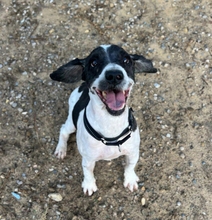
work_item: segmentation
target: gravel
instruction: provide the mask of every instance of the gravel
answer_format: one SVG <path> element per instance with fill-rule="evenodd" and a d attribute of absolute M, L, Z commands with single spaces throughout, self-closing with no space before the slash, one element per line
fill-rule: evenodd
<path fill-rule="evenodd" d="M 156 2 L 131 0 L 121 1 L 103 1 L 81 0 L 65 1 L 52 0 L 14 1 L 1 1 L 0 42 L 0 96 L 1 100 L 0 117 L 0 155 L 1 159 L 0 178 L 0 219 L 144 219 L 212 219 L 211 182 L 211 173 L 212 161 L 211 157 L 212 129 L 212 74 L 211 57 L 212 53 L 211 16 L 211 2 L 206 0 L 194 2 L 188 1 L 184 4 L 180 1 L 160 1 Z M 76 139 L 74 135 L 70 137 L 67 158 L 60 162 L 52 155 L 57 143 L 60 126 L 66 119 L 68 112 L 68 97 L 78 83 L 67 85 L 49 80 L 49 74 L 59 66 L 77 57 L 82 58 L 98 45 L 112 43 L 120 45 L 130 53 L 142 54 L 153 61 L 158 70 L 157 74 L 137 74 L 133 93 L 129 105 L 133 107 L 141 135 L 140 156 L 136 172 L 140 178 L 138 191 L 133 193 L 126 191 L 123 186 L 123 171 L 124 157 L 111 162 L 103 161 L 97 163 L 95 173 L 99 190 L 91 197 L 84 196 L 81 187 L 82 176 L 81 159 L 76 148 Z"/>

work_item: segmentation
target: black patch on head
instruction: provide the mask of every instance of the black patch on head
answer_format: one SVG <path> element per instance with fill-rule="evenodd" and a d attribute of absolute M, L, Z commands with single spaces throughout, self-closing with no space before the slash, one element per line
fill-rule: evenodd
<path fill-rule="evenodd" d="M 153 67 L 153 65 L 151 61 L 140 55 L 134 54 L 128 54 L 125 50 L 120 47 L 116 45 L 111 45 L 106 48 L 106 52 L 103 47 L 98 47 L 92 51 L 88 57 L 84 59 L 75 59 L 60 67 L 49 76 L 54 80 L 67 83 L 71 83 L 79 81 L 81 79 L 87 82 L 89 88 L 96 78 L 98 78 L 102 71 L 108 63 L 115 63 L 120 66 L 124 68 L 130 78 L 135 79 L 134 74 L 140 72 L 153 73 L 157 72 L 157 69 Z"/>
<path fill-rule="evenodd" d="M 73 109 L 72 115 L 72 119 L 75 126 L 76 129 L 77 127 L 77 123 L 80 112 L 84 109 L 85 109 L 88 104 L 90 100 L 89 93 L 89 89 L 87 85 L 85 84 L 87 83 L 82 83 L 81 86 L 80 86 L 78 91 L 82 93 L 79 99 L 75 105 Z"/>
<path fill-rule="evenodd" d="M 135 80 L 134 71 L 134 65 L 133 61 L 128 53 L 122 48 L 116 45 L 110 45 L 112 46 L 108 47 L 107 51 L 109 58 L 109 59 L 111 63 L 115 63 L 119 65 L 124 68 L 128 75 L 128 76 L 134 80 Z"/>
<path fill-rule="evenodd" d="M 102 72 L 104 68 L 108 63 L 108 59 L 104 49 L 101 47 L 97 47 L 97 48 L 93 50 L 90 54 L 85 60 L 85 66 L 84 71 L 82 77 L 82 79 L 86 81 L 89 87 L 91 86 L 91 85 L 95 80 L 95 79 L 99 77 L 99 76 Z"/>

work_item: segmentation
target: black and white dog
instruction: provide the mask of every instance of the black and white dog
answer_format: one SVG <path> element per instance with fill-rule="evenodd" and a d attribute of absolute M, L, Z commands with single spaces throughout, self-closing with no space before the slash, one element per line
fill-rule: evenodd
<path fill-rule="evenodd" d="M 55 153 L 57 157 L 62 159 L 66 156 L 67 146 L 67 142 L 69 135 L 77 130 L 76 137 L 78 149 L 82 157 L 82 164 L 84 176 L 82 187 L 85 194 L 92 195 L 97 189 L 96 183 L 93 172 L 95 166 L 95 162 L 99 160 L 110 160 L 118 157 L 122 155 L 126 155 L 126 165 L 124 175 L 124 186 L 129 188 L 130 191 L 137 190 L 139 179 L 134 170 L 139 157 L 139 151 L 140 139 L 139 130 L 132 114 L 132 110 L 126 105 L 135 80 L 134 72 L 155 73 L 157 70 L 153 66 L 151 61 L 139 55 L 133 55 L 129 54 L 119 46 L 113 45 L 102 45 L 93 50 L 87 58 L 83 59 L 75 59 L 62 66 L 49 76 L 54 80 L 69 83 L 75 82 L 81 80 L 86 81 L 73 91 L 69 99 L 69 114 L 65 124 L 62 125 L 60 132 L 59 141 Z"/>

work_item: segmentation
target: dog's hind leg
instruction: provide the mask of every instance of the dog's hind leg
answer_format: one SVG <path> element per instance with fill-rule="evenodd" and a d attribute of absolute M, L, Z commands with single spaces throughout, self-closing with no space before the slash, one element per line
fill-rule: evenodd
<path fill-rule="evenodd" d="M 67 146 L 67 142 L 70 134 L 74 132 L 75 132 L 76 129 L 73 123 L 72 116 L 72 115 L 70 112 L 69 115 L 65 123 L 65 124 L 62 125 L 60 130 L 59 141 L 54 154 L 57 158 L 62 159 L 66 156 Z"/>

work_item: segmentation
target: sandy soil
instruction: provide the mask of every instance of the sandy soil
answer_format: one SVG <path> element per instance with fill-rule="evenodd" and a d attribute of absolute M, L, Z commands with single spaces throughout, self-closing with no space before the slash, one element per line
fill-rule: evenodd
<path fill-rule="evenodd" d="M 88 219 L 165 220 L 173 219 L 200 220 L 212 220 L 212 214 L 212 88 L 212 4 L 210 0 L 150 0 L 95 1 L 91 0 L 70 1 L 48 0 L 11 1 L 0 0 L 0 96 L 1 100 L 0 115 L 0 220 L 17 219 L 62 220 L 75 219 Z M 77 151 L 75 135 L 70 136 L 68 154 L 62 162 L 52 156 L 57 143 L 60 126 L 66 119 L 68 111 L 68 98 L 71 92 L 79 83 L 67 85 L 51 81 L 49 74 L 59 66 L 76 57 L 82 58 L 88 55 L 97 45 L 110 43 L 118 44 L 130 53 L 142 54 L 153 61 L 158 70 L 157 74 L 147 75 L 137 74 L 135 87 L 129 104 L 134 109 L 141 133 L 140 159 L 136 169 L 140 179 L 138 192 L 131 193 L 123 187 L 123 170 L 124 158 L 119 158 L 110 162 L 102 161 L 98 162 L 95 171 L 99 191 L 90 197 L 84 196 L 81 187 L 82 175 L 81 158 Z M 52 194 L 61 201 L 50 198 Z"/>

